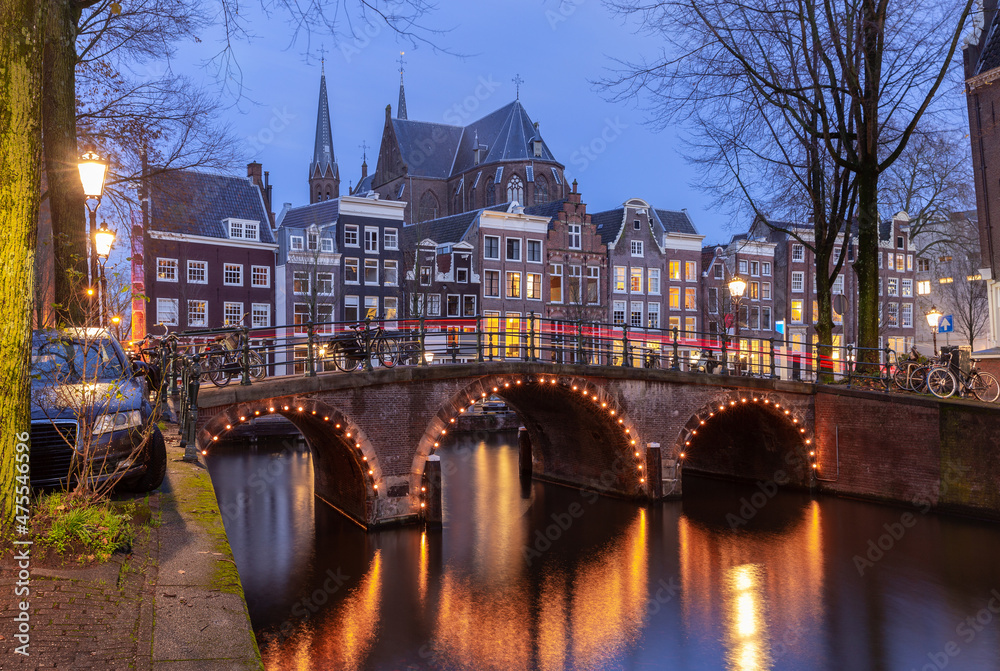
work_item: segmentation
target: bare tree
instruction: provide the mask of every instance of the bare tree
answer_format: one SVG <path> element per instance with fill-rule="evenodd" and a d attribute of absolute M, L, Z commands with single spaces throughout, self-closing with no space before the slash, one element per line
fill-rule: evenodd
<path fill-rule="evenodd" d="M 608 0 L 616 12 L 639 19 L 647 30 L 662 38 L 666 45 L 660 59 L 623 64 L 625 70 L 606 82 L 627 97 L 650 97 L 661 124 L 688 120 L 698 111 L 723 104 L 736 93 L 749 92 L 773 113 L 767 117 L 789 117 L 808 140 L 821 145 L 830 162 L 851 175 L 847 182 L 857 189 L 858 251 L 854 265 L 859 281 L 859 344 L 874 353 L 878 337 L 878 178 L 900 157 L 922 117 L 930 110 L 952 64 L 973 0 L 914 0 L 905 3 L 886 0 L 751 0 L 737 4 L 727 0 Z M 817 279 L 828 273 L 819 256 Z M 814 168 L 828 163 L 816 159 L 815 153 L 809 162 Z M 793 155 L 799 147 L 785 144 L 785 149 Z"/>
<path fill-rule="evenodd" d="M 953 257 L 954 274 L 950 283 L 942 285 L 945 302 L 942 307 L 953 315 L 953 326 L 955 331 L 963 336 L 966 343 L 973 349 L 976 340 L 988 332 L 989 310 L 986 283 L 979 274 L 979 254 L 962 254 L 960 258 Z"/>

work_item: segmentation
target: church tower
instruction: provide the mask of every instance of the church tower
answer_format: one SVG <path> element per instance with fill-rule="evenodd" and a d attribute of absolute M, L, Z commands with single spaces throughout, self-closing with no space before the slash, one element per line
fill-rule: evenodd
<path fill-rule="evenodd" d="M 340 182 L 339 168 L 334 155 L 329 107 L 324 64 L 321 68 L 321 77 L 314 154 L 309 170 L 310 204 L 339 197 Z"/>
<path fill-rule="evenodd" d="M 400 74 L 400 83 L 396 118 L 406 120 L 407 118 L 407 113 L 403 80 L 404 62 L 403 57 L 405 52 L 400 52 L 400 58 L 399 60 L 400 66 L 399 70 Z"/>

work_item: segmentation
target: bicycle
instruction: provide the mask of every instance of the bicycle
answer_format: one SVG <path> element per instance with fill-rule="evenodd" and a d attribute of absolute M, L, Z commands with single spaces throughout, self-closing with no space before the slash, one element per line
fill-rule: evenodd
<path fill-rule="evenodd" d="M 936 365 L 927 373 L 927 387 L 930 392 L 940 398 L 947 398 L 957 394 L 961 396 L 975 396 L 978 400 L 993 403 L 1000 397 L 1000 384 L 992 374 L 979 371 L 976 365 L 981 360 L 973 359 L 969 373 L 963 372 L 955 363 L 951 353 L 943 353 L 936 361 Z"/>
<path fill-rule="evenodd" d="M 249 337 L 248 330 L 245 326 L 240 326 L 231 333 L 217 336 L 214 342 L 205 347 L 202 353 L 205 358 L 204 370 L 208 378 L 215 386 L 223 387 L 229 384 L 233 377 L 241 376 L 243 367 L 243 357 L 244 345 Z M 248 353 L 248 364 L 250 376 L 255 380 L 263 379 L 266 375 L 266 364 L 259 354 L 251 349 Z"/>
<path fill-rule="evenodd" d="M 353 333 L 344 333 L 333 337 L 326 345 L 326 351 L 338 370 L 345 372 L 351 372 L 360 368 L 363 362 L 374 357 L 382 367 L 394 367 L 400 359 L 399 341 L 387 335 L 386 331 L 379 325 L 372 329 L 368 327 L 368 322 L 360 322 L 349 326 Z"/>

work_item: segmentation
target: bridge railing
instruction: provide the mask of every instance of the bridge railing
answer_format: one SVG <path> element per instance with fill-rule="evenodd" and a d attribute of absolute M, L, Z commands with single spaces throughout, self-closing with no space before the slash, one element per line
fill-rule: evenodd
<path fill-rule="evenodd" d="M 856 384 L 866 380 L 881 382 L 895 365 L 895 353 L 889 348 L 867 351 L 848 345 L 823 350 L 815 343 L 759 337 L 754 333 L 702 332 L 680 328 L 676 323 L 664 328 L 617 323 L 547 318 L 536 315 L 487 313 L 468 317 L 385 319 L 313 322 L 309 321 L 266 327 L 233 326 L 178 332 L 160 342 L 160 361 L 165 363 L 164 390 L 179 397 L 186 382 L 234 382 L 246 385 L 267 377 L 290 375 L 314 376 L 348 368 L 370 369 L 400 365 L 422 366 L 472 362 L 523 361 L 659 369 L 716 374 Z M 198 364 L 198 374 L 192 375 L 192 365 Z"/>

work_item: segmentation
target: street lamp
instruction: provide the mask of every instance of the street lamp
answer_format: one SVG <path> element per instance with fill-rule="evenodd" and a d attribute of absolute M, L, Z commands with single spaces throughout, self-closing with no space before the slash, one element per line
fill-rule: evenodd
<path fill-rule="evenodd" d="M 93 147 L 88 147 L 78 162 L 78 168 L 89 214 L 89 231 L 91 240 L 96 240 L 97 226 L 96 211 L 100 204 L 109 163 L 96 152 Z M 89 265 L 91 284 L 96 280 L 97 272 L 97 260 L 93 254 Z M 92 296 L 93 292 L 88 289 L 88 296 Z M 93 206 L 89 205 L 91 200 L 95 202 Z M 91 303 L 91 315 L 93 312 L 93 303 Z"/>
<path fill-rule="evenodd" d="M 925 315 L 932 332 L 934 354 L 937 355 L 936 335 L 939 325 L 940 318 L 944 315 L 933 305 L 930 310 Z"/>
<path fill-rule="evenodd" d="M 102 222 L 100 228 L 94 233 L 94 245 L 97 258 L 100 264 L 101 300 L 101 310 L 100 321 L 102 326 L 104 325 L 107 311 L 107 285 L 105 271 L 105 264 L 110 254 L 111 248 L 115 239 L 115 232 L 109 229 L 106 222 Z"/>
<path fill-rule="evenodd" d="M 728 283 L 729 291 L 733 302 L 734 310 L 734 335 L 736 343 L 738 349 L 740 349 L 740 342 L 739 338 L 740 332 L 740 315 L 739 311 L 740 305 L 740 300 L 746 290 L 747 282 L 738 275 L 734 275 Z M 737 362 L 736 367 L 737 375 L 741 373 L 741 353 L 737 355 Z"/>

